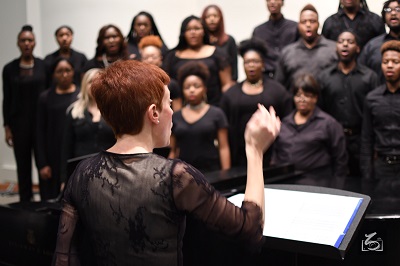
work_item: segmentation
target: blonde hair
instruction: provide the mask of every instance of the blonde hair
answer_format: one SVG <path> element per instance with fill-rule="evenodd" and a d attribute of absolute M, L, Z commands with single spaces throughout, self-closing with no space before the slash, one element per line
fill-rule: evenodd
<path fill-rule="evenodd" d="M 71 104 L 71 105 L 67 110 L 67 114 L 70 110 L 73 119 L 83 119 L 84 117 L 84 112 L 87 108 L 89 104 L 90 99 L 89 96 L 89 85 L 93 80 L 93 79 L 100 71 L 101 70 L 97 68 L 93 68 L 93 69 L 88 70 L 84 75 L 82 79 L 80 92 L 78 95 L 78 100 Z"/>

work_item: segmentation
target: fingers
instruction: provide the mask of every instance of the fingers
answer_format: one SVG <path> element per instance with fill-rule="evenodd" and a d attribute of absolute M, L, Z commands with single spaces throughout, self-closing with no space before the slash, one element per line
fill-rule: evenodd
<path fill-rule="evenodd" d="M 274 108 L 272 107 L 274 106 L 270 106 L 269 109 L 270 115 L 271 113 L 271 118 L 273 125 L 275 128 L 275 135 L 278 135 L 280 131 L 281 126 L 281 122 L 280 118 L 276 115 L 276 112 Z"/>
<path fill-rule="evenodd" d="M 276 128 L 277 136 L 279 134 L 281 127 L 281 121 L 279 117 L 277 117 L 276 123 L 275 126 L 276 124 Z"/>
<path fill-rule="evenodd" d="M 261 114 L 267 117 L 270 115 L 270 114 L 267 109 L 266 109 L 264 105 L 260 104 L 258 104 L 258 109 Z"/>
<path fill-rule="evenodd" d="M 260 104 L 258 104 L 258 110 L 256 111 L 259 111 L 264 115 L 267 117 L 276 118 L 276 112 L 272 105 L 271 107 L 270 105 L 269 110 L 266 109 L 264 105 Z"/>
<path fill-rule="evenodd" d="M 262 125 L 262 127 L 271 128 L 269 129 L 273 131 L 272 133 L 276 136 L 279 132 L 281 127 L 281 122 L 280 118 L 276 115 L 276 112 L 272 105 L 270 106 L 268 111 L 267 109 L 264 105 L 259 103 L 258 108 L 254 113 L 251 118 L 257 125 Z"/>
<path fill-rule="evenodd" d="M 260 111 L 261 114 L 268 120 L 272 120 L 273 123 L 275 123 L 277 119 L 276 112 L 272 105 L 269 107 L 269 111 L 266 109 L 264 105 L 260 104 L 258 104 L 258 110 L 256 111 Z"/>
<path fill-rule="evenodd" d="M 276 112 L 272 105 L 268 108 L 269 110 L 266 109 L 264 105 L 260 104 L 258 104 L 258 110 L 257 110 L 260 114 L 261 115 L 260 120 L 261 118 L 262 123 L 264 123 L 266 127 L 270 129 L 274 137 L 275 137 L 279 134 L 281 126 L 281 122 L 280 118 L 276 115 Z"/>

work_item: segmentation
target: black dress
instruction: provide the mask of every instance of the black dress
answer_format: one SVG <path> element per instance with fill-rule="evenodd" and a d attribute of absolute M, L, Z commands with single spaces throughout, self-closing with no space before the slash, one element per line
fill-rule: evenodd
<path fill-rule="evenodd" d="M 75 93 L 57 94 L 53 88 L 41 94 L 38 102 L 37 131 L 37 137 L 36 135 L 38 151 L 36 163 L 39 170 L 46 166 L 51 166 L 52 178 L 45 180 L 39 177 L 40 195 L 42 201 L 55 198 L 58 196 L 61 183 L 60 177 L 61 167 L 61 149 L 65 123 L 66 119 L 66 111 L 69 105 L 76 100 L 79 92 L 79 87 L 76 87 Z"/>
<path fill-rule="evenodd" d="M 17 172 L 20 200 L 23 201 L 28 201 L 32 199 L 32 151 L 35 150 L 35 139 L 36 111 L 39 94 L 46 89 L 46 69 L 43 60 L 34 57 L 34 66 L 30 69 L 24 69 L 19 66 L 20 60 L 19 58 L 9 63 L 4 67 L 2 75 L 3 79 L 3 116 L 4 126 L 9 126 L 13 135 L 14 152 L 17 168 Z"/>
<path fill-rule="evenodd" d="M 232 80 L 236 81 L 238 78 L 238 55 L 236 42 L 234 38 L 228 34 L 228 38 L 226 42 L 220 46 L 215 43 L 212 43 L 212 45 L 219 46 L 226 55 L 229 61 L 230 67 L 231 65 L 232 76 Z"/>
<path fill-rule="evenodd" d="M 245 201 L 240 209 L 229 202 L 214 189 L 197 169 L 179 160 L 172 160 L 150 153 L 121 155 L 102 151 L 99 154 L 80 163 L 68 182 L 64 196 L 57 243 L 53 263 L 59 265 L 77 265 L 77 260 L 81 260 L 81 265 L 173 265 L 183 265 L 182 248 L 182 239 L 185 232 L 185 224 L 186 216 L 191 216 L 201 221 L 213 230 L 223 233 L 245 243 L 251 249 L 258 249 L 262 244 L 262 220 L 261 210 L 256 204 Z M 81 240 L 86 238 L 87 245 Z M 82 251 L 78 255 L 74 251 Z"/>

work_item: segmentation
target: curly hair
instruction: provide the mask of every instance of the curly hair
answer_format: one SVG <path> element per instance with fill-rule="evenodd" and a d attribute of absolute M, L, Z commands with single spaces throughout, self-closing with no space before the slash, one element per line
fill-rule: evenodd
<path fill-rule="evenodd" d="M 209 79 L 210 73 L 207 66 L 204 63 L 196 61 L 189 61 L 180 67 L 178 71 L 178 81 L 181 88 L 183 88 L 183 84 L 185 80 L 187 77 L 192 75 L 196 76 L 200 78 L 204 84 L 204 85 L 207 84 L 207 80 Z"/>
<path fill-rule="evenodd" d="M 238 48 L 238 53 L 243 57 L 247 52 L 251 50 L 257 52 L 262 58 L 266 55 L 268 51 L 267 48 L 267 44 L 262 40 L 258 38 L 254 37 L 253 38 L 240 42 Z"/>

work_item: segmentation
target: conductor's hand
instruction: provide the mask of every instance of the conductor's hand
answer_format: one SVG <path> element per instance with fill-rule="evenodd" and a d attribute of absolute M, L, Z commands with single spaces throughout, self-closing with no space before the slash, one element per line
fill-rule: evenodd
<path fill-rule="evenodd" d="M 248 122 L 246 127 L 245 134 L 246 152 L 255 151 L 258 153 L 264 153 L 273 142 L 278 135 L 280 130 L 281 124 L 279 117 L 277 117 L 274 108 L 271 106 L 268 111 L 262 104 L 258 104 L 258 109 L 252 116 Z"/>

